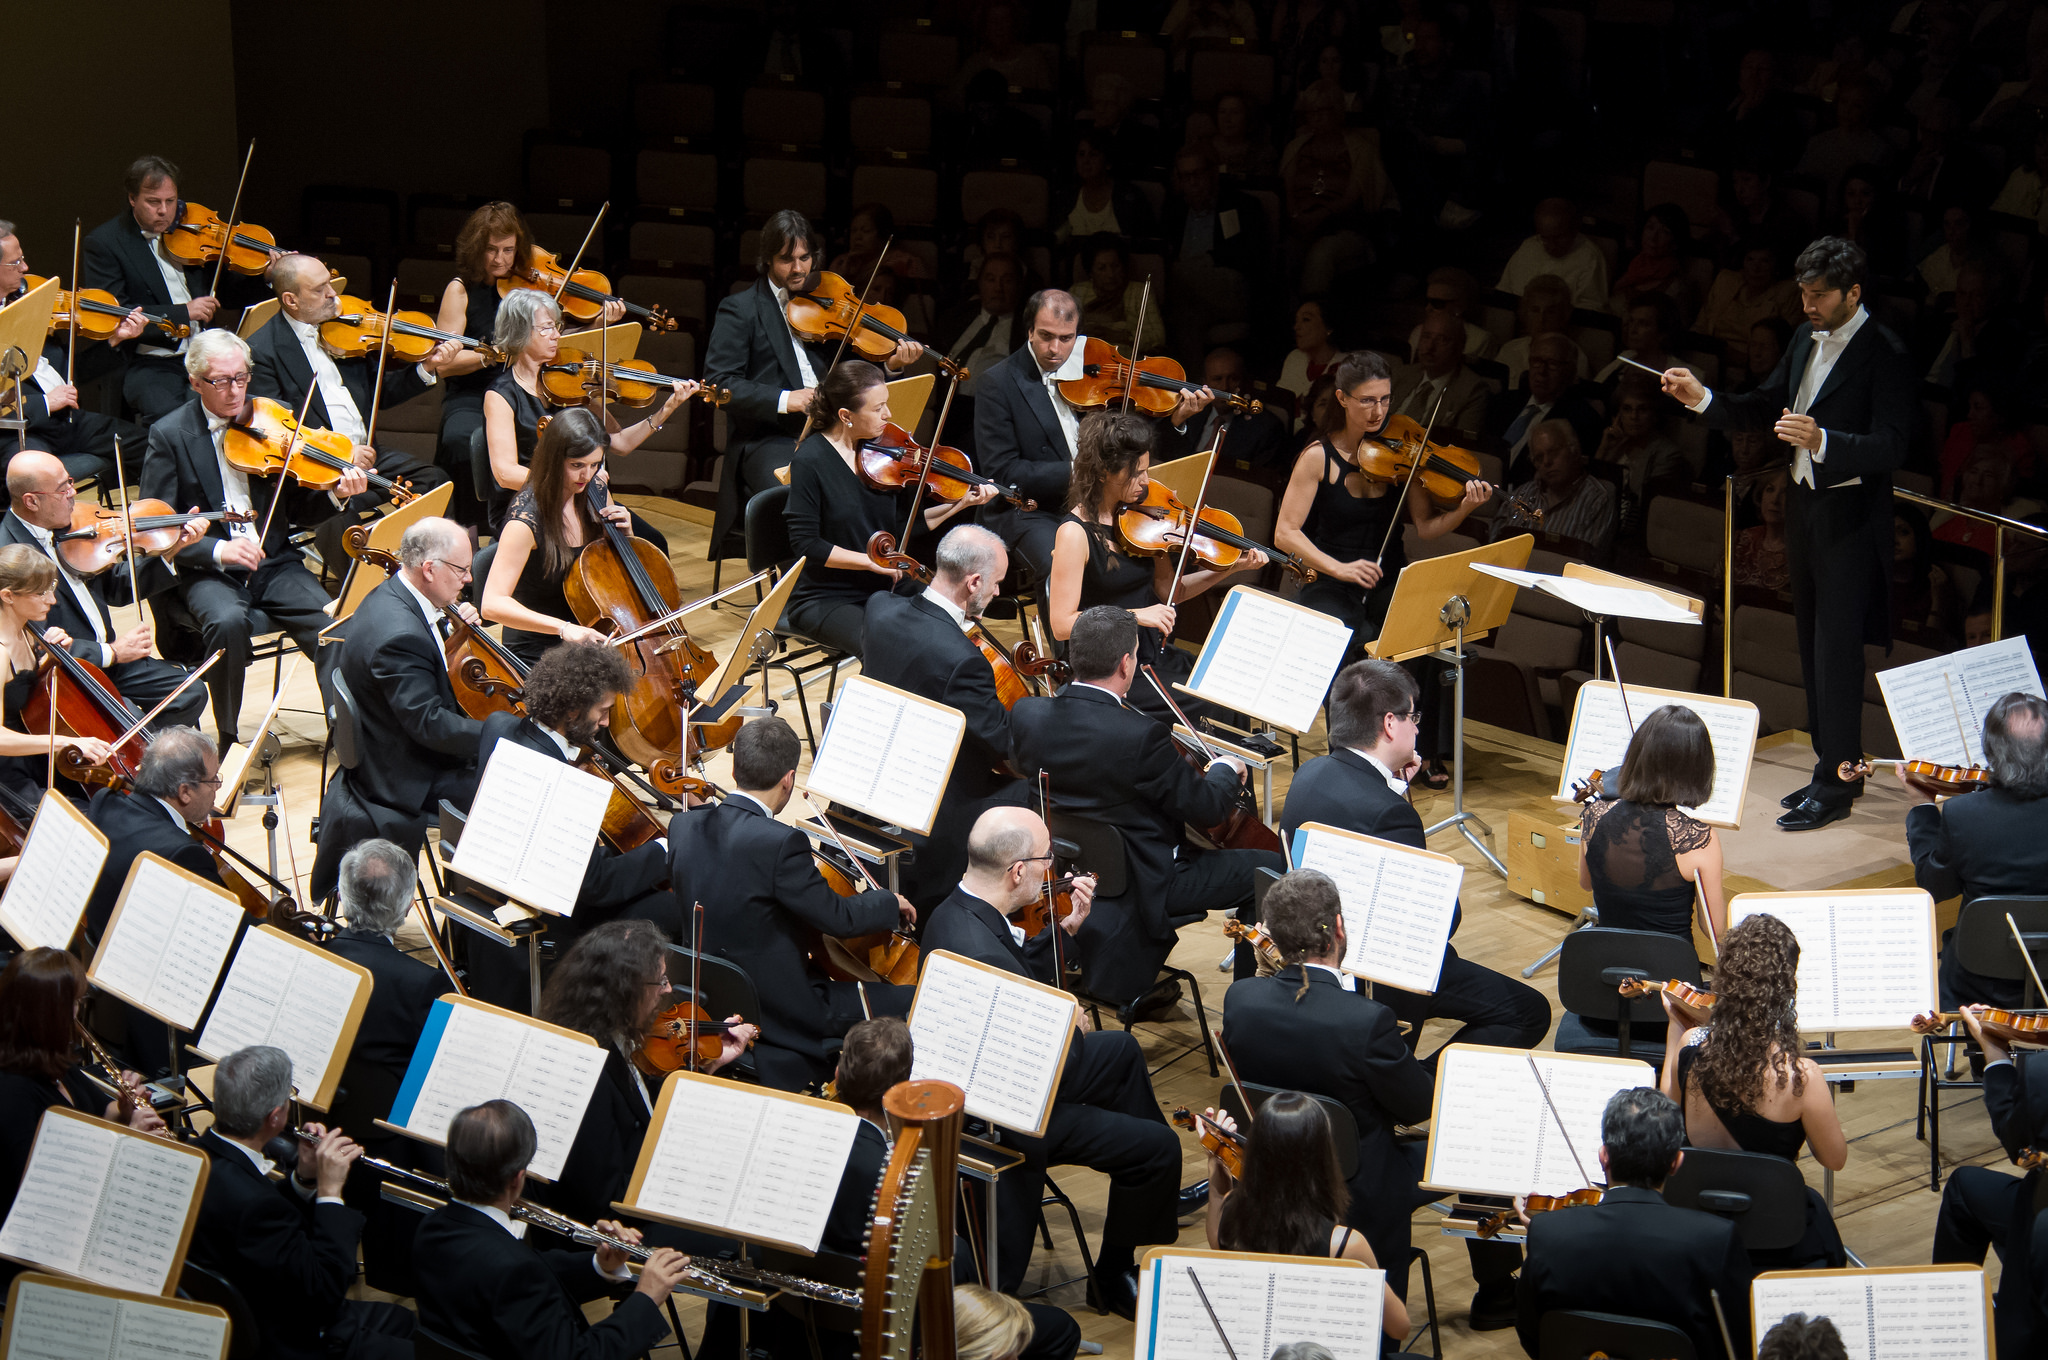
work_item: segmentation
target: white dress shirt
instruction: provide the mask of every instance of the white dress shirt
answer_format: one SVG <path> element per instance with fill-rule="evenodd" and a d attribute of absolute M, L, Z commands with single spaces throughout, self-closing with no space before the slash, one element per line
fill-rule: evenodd
<path fill-rule="evenodd" d="M 932 587 L 928 587 L 924 590 L 921 598 L 931 602 L 943 610 L 963 632 L 968 628 L 964 609 L 949 597 Z"/>
<path fill-rule="evenodd" d="M 961 396 L 975 396 L 982 375 L 1007 358 L 1013 350 L 1011 335 L 1016 322 L 1015 312 L 997 318 L 984 309 L 960 332 L 963 337 L 975 336 L 983 326 L 991 327 L 987 336 L 973 351 L 955 356 L 970 372 L 969 378 L 961 384 Z"/>
<path fill-rule="evenodd" d="M 411 595 L 426 621 L 430 630 L 438 638 L 445 641 L 447 636 L 441 625 L 445 617 L 444 611 L 433 604 L 411 581 L 401 569 L 396 578 Z"/>
<path fill-rule="evenodd" d="M 329 428 L 347 437 L 353 445 L 365 443 L 368 435 L 367 425 L 334 360 L 321 346 L 317 327 L 285 315 L 285 322 L 296 337 L 309 363 L 327 413 Z"/>
<path fill-rule="evenodd" d="M 206 420 L 209 437 L 214 449 L 223 490 L 223 509 L 253 515 L 253 503 L 248 475 L 230 463 L 224 455 L 223 433 L 230 423 L 228 419 L 206 412 Z M 261 527 L 253 521 L 243 523 L 227 522 L 225 526 L 230 538 L 245 538 L 253 542 L 260 541 Z M 216 544 L 213 551 L 217 563 L 224 544 Z"/>
<path fill-rule="evenodd" d="M 1067 441 L 1069 462 L 1078 455 L 1078 415 L 1057 388 L 1058 382 L 1083 377 L 1085 368 L 1084 354 L 1086 342 L 1086 336 L 1077 336 L 1067 360 L 1053 371 L 1040 373 L 1042 380 L 1047 387 L 1053 407 Z"/>
<path fill-rule="evenodd" d="M 72 572 L 57 550 L 52 531 L 24 520 L 23 524 L 40 545 L 45 554 L 56 563 L 58 575 L 77 600 L 101 648 L 100 666 L 107 667 L 114 664 L 113 650 L 109 644 L 109 636 L 97 602 L 91 594 L 84 580 Z"/>
<path fill-rule="evenodd" d="M 1329 973 L 1336 980 L 1343 990 L 1350 991 L 1356 991 L 1356 979 L 1353 975 L 1343 972 L 1336 968 L 1320 963 L 1306 963 L 1304 967 L 1313 967 Z"/>
<path fill-rule="evenodd" d="M 142 234 L 153 260 L 161 273 L 173 306 L 190 304 L 192 299 L 183 267 L 170 260 L 161 247 L 162 233 L 145 233 Z M 186 353 L 190 339 L 178 340 L 174 348 L 151 345 L 138 345 L 138 352 L 151 355 L 166 356 Z"/>
<path fill-rule="evenodd" d="M 1409 790 L 1408 782 L 1399 778 L 1387 765 L 1369 752 L 1359 748 L 1349 748 L 1375 768 L 1386 782 L 1389 788 L 1396 794 L 1405 798 Z"/>
<path fill-rule="evenodd" d="M 734 789 L 725 797 L 726 802 L 735 797 L 745 799 L 753 804 L 772 820 L 776 819 L 776 812 L 756 796 L 742 790 Z"/>
<path fill-rule="evenodd" d="M 1792 401 L 1791 409 L 1796 414 L 1806 414 L 1850 342 L 1867 319 L 1869 313 L 1859 305 L 1851 319 L 1835 331 L 1812 331 L 1814 349 Z M 1820 447 L 1816 450 L 1795 449 L 1792 478 L 1812 489 L 1817 489 L 1812 466 L 1825 462 L 1828 433 L 1824 428 L 1819 430 Z M 1702 414 L 1712 402 L 1713 394 L 1710 389 L 1691 410 Z M 1860 476 L 1835 484 L 1841 487 L 1861 485 Z"/>
<path fill-rule="evenodd" d="M 536 721 L 535 725 L 552 740 L 560 750 L 565 760 L 572 763 L 576 760 L 579 748 L 576 744 L 570 742 L 563 734 L 548 726 Z"/>
<path fill-rule="evenodd" d="M 792 345 L 801 383 L 804 388 L 816 388 L 818 380 L 803 342 L 796 334 L 793 329 L 789 329 L 789 338 Z M 790 290 L 780 287 L 772 287 L 779 313 L 783 316 L 787 329 L 787 310 L 791 295 Z M 791 413 L 790 399 L 794 393 L 790 391 L 783 391 L 778 403 L 778 412 Z"/>

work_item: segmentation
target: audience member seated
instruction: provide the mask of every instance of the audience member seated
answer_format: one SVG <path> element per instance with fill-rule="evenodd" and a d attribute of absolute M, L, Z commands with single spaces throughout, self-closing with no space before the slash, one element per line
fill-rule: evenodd
<path fill-rule="evenodd" d="M 1903 215 L 1894 204 L 1888 178 L 1877 165 L 1863 164 L 1852 166 L 1842 178 L 1832 214 L 1831 232 L 1864 248 L 1872 277 L 1880 279 L 1903 278 L 1910 270 L 1908 227 Z"/>
<path fill-rule="evenodd" d="M 2024 218 L 2036 222 L 2038 230 L 2048 231 L 2048 127 L 2044 127 L 2033 138 L 2030 162 L 2014 167 L 1990 207 L 1991 212 Z"/>
<path fill-rule="evenodd" d="M 2031 446 L 2021 425 L 2021 413 L 2015 393 L 1997 384 L 1974 387 L 1967 393 L 1967 417 L 1950 428 L 1941 450 L 1938 470 L 1937 495 L 1945 500 L 1955 498 L 1962 469 L 1981 452 L 1997 452 L 2013 467 L 2017 479 L 2024 481 L 2032 476 L 2035 462 Z"/>
<path fill-rule="evenodd" d="M 1383 165 L 1377 145 L 1359 129 L 1346 128 L 1341 96 L 1312 86 L 1303 96 L 1302 129 L 1281 154 L 1279 173 L 1284 185 L 1285 221 L 1288 229 L 1284 245 L 1288 272 L 1301 294 L 1327 293 L 1367 267 L 1375 256 L 1369 240 L 1375 217 L 1399 210 L 1399 199 Z"/>
<path fill-rule="evenodd" d="M 1738 70 L 1735 97 L 1722 113 L 1713 132 L 1726 154 L 1746 158 L 1777 171 L 1789 167 L 1798 156 L 1805 136 L 1795 108 L 1775 81 L 1773 54 L 1768 47 L 1756 47 L 1743 54 Z"/>
<path fill-rule="evenodd" d="M 1153 178 L 1152 172 L 1161 164 L 1162 150 L 1157 123 L 1137 113 L 1137 91 L 1130 80 L 1118 72 L 1100 73 L 1091 81 L 1089 106 L 1083 116 L 1088 133 L 1107 160 L 1108 169 L 1120 182 L 1132 178 Z M 1124 230 L 1127 235 L 1149 234 L 1127 221 Z M 1094 227 L 1085 232 L 1076 227 L 1076 235 L 1093 233 Z M 1099 209 L 1101 205 L 1091 200 L 1091 206 Z M 1149 223 L 1149 208 L 1145 220 Z"/>
<path fill-rule="evenodd" d="M 1251 104 L 1243 94 L 1229 90 L 1216 98 L 1213 115 L 1214 131 L 1208 142 L 1218 171 L 1234 180 L 1271 177 L 1276 171 L 1277 159 L 1269 139 L 1254 135 Z"/>
<path fill-rule="evenodd" d="M 2001 383 L 2026 339 L 2005 304 L 2012 294 L 1995 259 L 1988 257 L 1968 258 L 1958 269 L 1953 294 L 1954 315 L 1940 349 L 1926 376 L 1928 382 L 1958 395 L 1985 383 Z M 2020 424 L 2016 412 L 2002 412 L 2008 430 Z"/>
<path fill-rule="evenodd" d="M 1613 285 L 1606 310 L 1625 315 L 1632 302 L 1648 295 L 1662 295 L 1696 310 L 1699 299 L 1695 296 L 1687 267 L 1692 239 L 1690 221 L 1682 207 L 1667 202 L 1648 209 L 1638 234 L 1638 250 Z"/>
<path fill-rule="evenodd" d="M 1726 911 L 1722 877 L 1722 846 L 1715 830 L 1680 810 L 1704 804 L 1713 792 L 1715 764 L 1712 742 L 1700 717 L 1679 705 L 1663 705 L 1646 716 L 1633 733 L 1612 796 L 1589 801 L 1583 811 L 1579 883 L 1592 893 L 1602 927 L 1658 932 L 1691 938 L 1696 901 L 1704 901 L 1710 935 L 1719 938 L 1725 927 Z"/>
<path fill-rule="evenodd" d="M 1148 200 L 1133 183 L 1116 172 L 1101 134 L 1084 130 L 1076 140 L 1074 155 L 1074 186 L 1069 210 L 1057 219 L 1054 238 L 1063 245 L 1087 242 L 1102 234 L 1126 238 L 1154 236 L 1156 227 Z"/>
<path fill-rule="evenodd" d="M 1892 637 L 1911 637 L 1922 645 L 1946 650 L 1960 636 L 1963 601 L 1952 578 L 1934 558 L 1934 540 L 1924 510 L 1906 502 L 1896 502 L 1894 507 L 1890 602 Z"/>
<path fill-rule="evenodd" d="M 1618 357 L 1601 370 L 1594 380 L 1611 395 L 1616 383 L 1628 374 L 1637 372 L 1620 361 L 1623 356 L 1660 372 L 1681 364 L 1671 348 L 1684 330 L 1678 306 L 1669 294 L 1653 291 L 1636 296 L 1623 309 L 1622 335 L 1624 346 Z"/>
<path fill-rule="evenodd" d="M 1941 241 L 1919 259 L 1916 270 L 1930 304 L 1936 303 L 1942 296 L 1956 292 L 1960 272 L 1967 262 L 1981 257 L 1982 248 L 1976 237 L 1976 216 L 1970 208 L 1955 204 L 1943 210 L 1941 221 Z"/>
<path fill-rule="evenodd" d="M 1761 471 L 1753 485 L 1753 498 L 1759 522 L 1738 531 L 1734 552 L 1735 584 L 1783 592 L 1789 590 L 1790 576 L 1785 527 L 1785 511 L 1790 482 L 1790 469 L 1780 464 Z"/>
<path fill-rule="evenodd" d="M 1600 1204 L 1551 1210 L 1528 1221 L 1526 1262 L 1520 1274 L 1518 1332 L 1526 1354 L 1537 1357 L 1540 1322 L 1545 1313 L 1563 1310 L 1601 1312 L 1665 1323 L 1688 1335 L 1700 1360 L 1738 1360 L 1749 1353 L 1750 1311 L 1746 1304 L 1754 1271 L 1732 1221 L 1704 1211 L 1669 1206 L 1658 1192 L 1683 1161 L 1686 1130 L 1682 1112 L 1668 1096 L 1644 1086 L 1616 1092 L 1604 1109 L 1599 1163 L 1608 1185 Z M 1735 1355 L 1724 1346 L 1709 1293 L 1721 1296 Z"/>
<path fill-rule="evenodd" d="M 1789 343 L 1792 327 L 1783 318 L 1771 316 L 1752 324 L 1749 330 L 1748 371 L 1731 391 L 1751 391 L 1772 373 L 1781 361 Z"/>
<path fill-rule="evenodd" d="M 1851 167 L 1865 164 L 1884 167 L 1896 162 L 1892 141 L 1871 124 L 1876 107 L 1873 92 L 1865 81 L 1842 81 L 1833 104 L 1836 126 L 1816 133 L 1808 139 L 1795 169 L 1796 175 L 1816 177 L 1826 185 L 1825 197 L 1832 202 L 1843 177 Z"/>
<path fill-rule="evenodd" d="M 1501 141 L 1501 170 L 1510 185 L 1523 185 L 1543 177 L 1536 171 L 1551 166 L 1560 133 L 1575 115 L 1575 97 L 1565 86 L 1565 54 L 1560 34 L 1541 10 L 1517 0 L 1493 0 L 1486 8 L 1474 7 L 1467 20 L 1464 65 L 1490 77 L 1494 116 Z"/>
<path fill-rule="evenodd" d="M 1259 37 L 1258 17 L 1246 0 L 1174 0 L 1159 29 L 1160 36 L 1166 38 L 1173 53 L 1176 70 L 1185 70 L 1190 42 L 1208 39 L 1220 39 L 1240 45 L 1256 43 Z"/>
<path fill-rule="evenodd" d="M 1188 424 L 1179 445 L 1189 451 L 1204 451 L 1214 446 L 1218 432 L 1227 420 L 1227 441 L 1224 455 L 1227 465 L 1250 470 L 1285 468 L 1295 445 L 1283 413 L 1266 404 L 1255 414 L 1237 415 L 1219 402 Z M 1220 346 L 1208 352 L 1198 380 L 1213 392 L 1229 392 L 1250 395 L 1249 378 L 1242 355 L 1232 347 Z M 1222 472 L 1226 464 L 1217 465 Z"/>
<path fill-rule="evenodd" d="M 1484 432 L 1500 440 L 1509 484 L 1525 479 L 1530 473 L 1530 447 L 1535 429 L 1546 420 L 1562 420 L 1575 430 L 1580 448 L 1596 447 L 1605 426 L 1598 413 L 1573 387 L 1573 359 L 1583 357 L 1574 345 L 1562 334 L 1547 334 L 1536 337 L 1530 344 L 1527 388 L 1506 390 L 1491 399 Z"/>
<path fill-rule="evenodd" d="M 1021 242 L 1026 230 L 1021 217 L 1009 208 L 995 207 L 982 214 L 961 254 L 965 268 L 965 283 L 974 285 L 986 260 L 999 256 L 1008 256 L 1017 259 L 1021 276 L 1035 289 L 1039 281 L 1031 278 L 1022 253 Z"/>
<path fill-rule="evenodd" d="M 1713 220 L 1713 234 L 1723 245 L 1754 237 L 1764 237 L 1788 242 L 1803 241 L 1809 229 L 1785 204 L 1777 188 L 1773 169 L 1752 156 L 1738 156 L 1724 182 L 1723 201 Z"/>
<path fill-rule="evenodd" d="M 1370 73 L 1353 69 L 1342 46 L 1336 43 L 1325 43 L 1317 55 L 1316 78 L 1297 92 L 1293 105 L 1296 115 L 1304 114 L 1310 101 L 1319 92 L 1334 94 L 1342 103 L 1347 115 L 1362 112 L 1366 105 L 1366 91 L 1371 85 Z"/>
<path fill-rule="evenodd" d="M 1143 310 L 1143 333 L 1138 346 L 1141 356 L 1154 355 L 1165 345 L 1165 325 L 1161 315 L 1163 295 L 1156 286 L 1147 300 L 1144 285 L 1129 279 L 1130 257 L 1123 241 L 1113 234 L 1099 233 L 1079 245 L 1078 258 L 1089 277 L 1075 286 L 1074 297 L 1081 306 L 1080 333 L 1104 340 L 1130 354 L 1133 334 Z"/>
<path fill-rule="evenodd" d="M 1343 354 L 1333 342 L 1334 327 L 1324 299 L 1304 298 L 1294 310 L 1292 326 L 1295 347 L 1284 358 L 1276 385 L 1302 399 L 1298 408 L 1296 427 L 1301 428 L 1309 408 L 1306 399 L 1313 384 L 1338 363 Z"/>
<path fill-rule="evenodd" d="M 1849 32 L 1836 41 L 1830 57 L 1816 63 L 1798 89 L 1800 93 L 1825 102 L 1833 102 L 1842 82 L 1864 80 L 1878 96 L 1889 95 L 1892 84 L 1890 68 L 1873 53 L 1871 44 L 1861 33 Z M 1906 11 L 1903 6 L 1899 13 L 1905 15 Z"/>
<path fill-rule="evenodd" d="M 1531 348 L 1538 338 L 1553 336 L 1562 341 L 1571 351 L 1571 368 L 1568 381 L 1584 381 L 1590 376 L 1590 368 L 1583 352 L 1567 333 L 1572 309 L 1570 286 L 1563 278 L 1553 275 L 1538 275 L 1522 290 L 1517 319 L 1518 335 L 1501 345 L 1496 359 L 1506 368 L 1505 385 L 1510 390 L 1522 387 L 1529 366 Z"/>
<path fill-rule="evenodd" d="M 1995 513 L 2008 513 L 2008 505 L 2018 474 L 2008 450 L 1996 444 L 1980 448 L 1965 462 L 1955 481 L 1954 502 L 1961 507 Z M 1934 528 L 1934 537 L 1943 542 L 1974 550 L 1983 555 L 1987 565 L 1994 550 L 1997 530 L 1994 525 L 1966 515 L 1948 514 Z"/>
<path fill-rule="evenodd" d="M 1163 307 L 1173 334 L 1173 352 L 1193 356 L 1215 344 L 1245 339 L 1254 310 L 1270 314 L 1271 308 L 1254 306 L 1269 278 L 1272 244 L 1264 205 L 1233 186 L 1222 185 L 1210 150 L 1191 144 L 1175 156 L 1173 192 L 1166 204 L 1162 222 L 1163 244 L 1168 267 Z M 1160 308 L 1159 282 L 1155 281 L 1154 306 Z"/>
<path fill-rule="evenodd" d="M 1710 487 L 1719 487 L 1731 473 L 1736 477 L 1737 509 L 1737 528 L 1757 524 L 1755 497 L 1765 474 L 1775 469 L 1786 467 L 1786 447 L 1766 429 L 1710 432 L 1707 457 L 1699 481 Z"/>
<path fill-rule="evenodd" d="M 1443 266 L 1430 271 L 1425 286 L 1425 305 L 1431 310 L 1447 310 L 1462 323 L 1464 335 L 1462 353 L 1466 360 L 1492 358 L 1495 346 L 1491 332 L 1469 320 L 1469 314 L 1477 288 L 1476 280 L 1466 271 L 1454 266 Z M 1417 356 L 1421 328 L 1419 324 L 1410 333 L 1408 342 L 1411 361 Z"/>
<path fill-rule="evenodd" d="M 827 269 L 860 287 L 876 267 L 883 245 L 895 236 L 895 222 L 890 209 L 883 203 L 866 203 L 855 208 L 848 224 L 847 249 L 832 260 Z M 890 249 L 878 262 L 899 280 L 924 278 L 928 276 L 922 261 L 914 254 L 899 247 Z"/>
<path fill-rule="evenodd" d="M 1741 262 L 1739 268 L 1723 268 L 1715 279 L 1704 304 L 1694 322 L 1695 331 L 1723 341 L 1725 364 L 1758 373 L 1748 353 L 1751 326 L 1770 317 L 1794 326 L 1803 319 L 1798 286 L 1782 274 L 1780 246 L 1768 238 L 1752 238 L 1737 245 L 1730 255 Z"/>
<path fill-rule="evenodd" d="M 1594 453 L 1594 462 L 1619 465 L 1623 469 L 1622 490 L 1624 505 L 1620 531 L 1632 538 L 1640 536 L 1648 487 L 1665 479 L 1688 479 L 1692 469 L 1668 432 L 1670 403 L 1662 398 L 1652 378 L 1632 370 L 1617 385 L 1612 406 L 1614 415 Z"/>
<path fill-rule="evenodd" d="M 1549 198 L 1537 204 L 1534 215 L 1535 234 L 1525 239 L 1510 258 L 1497 285 L 1500 290 L 1520 297 L 1535 279 L 1548 275 L 1564 280 L 1572 305 L 1596 312 L 1608 309 L 1610 292 L 1605 258 L 1592 240 L 1579 231 L 1577 209 L 1569 199 Z"/>
<path fill-rule="evenodd" d="M 1902 198 L 1937 210 L 1958 203 L 1977 210 L 1985 206 L 1991 187 L 1975 146 L 1963 141 L 1959 134 L 1961 117 L 1954 100 L 1946 97 L 1933 100 L 1919 123 L 1913 154 L 1900 178 L 1898 188 Z"/>
<path fill-rule="evenodd" d="M 1058 85 L 1057 71 L 1038 47 L 1019 40 L 1019 17 L 1016 6 L 1006 0 L 997 0 L 982 8 L 979 46 L 964 58 L 955 80 L 956 91 L 963 92 L 971 79 L 983 70 L 991 70 L 1002 76 L 1005 86 L 1027 91 L 1053 91 Z"/>
<path fill-rule="evenodd" d="M 1400 366 L 1394 370 L 1393 411 L 1427 425 L 1434 411 L 1438 431 L 1478 432 L 1484 425 L 1486 408 L 1494 392 L 1489 384 L 1463 364 L 1463 325 L 1451 310 L 1431 310 L 1420 325 L 1417 349 L 1419 363 Z"/>
<path fill-rule="evenodd" d="M 946 441 L 973 454 L 974 396 L 986 374 L 1011 356 L 1024 342 L 1027 329 L 1017 313 L 1022 293 L 1021 262 L 1013 255 L 996 255 L 984 262 L 974 284 L 976 299 L 937 321 L 935 335 L 942 349 L 969 368 L 969 376 L 959 384 L 957 400 L 946 429 Z"/>
<path fill-rule="evenodd" d="M 1478 221 L 1489 201 L 1495 130 L 1489 87 L 1483 74 L 1461 68 L 1449 59 L 1450 38 L 1440 20 L 1422 4 L 1408 0 L 1397 24 L 1381 30 L 1406 52 L 1387 72 L 1383 82 L 1382 125 L 1390 159 L 1410 188 L 1408 221 L 1419 228 L 1463 231 Z"/>

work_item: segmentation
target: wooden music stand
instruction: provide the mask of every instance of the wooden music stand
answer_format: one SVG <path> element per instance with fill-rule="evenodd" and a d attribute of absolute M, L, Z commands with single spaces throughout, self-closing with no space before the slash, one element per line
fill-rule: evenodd
<path fill-rule="evenodd" d="M 19 390 L 21 385 L 31 380 L 46 341 L 59 287 L 59 280 L 51 278 L 12 303 L 0 308 L 0 366 L 12 350 L 19 350 L 21 357 L 20 371 L 15 377 L 0 379 L 0 388 L 13 397 L 15 412 L 10 416 L 0 416 L 0 430 L 11 429 L 24 441 L 27 435 L 25 411 L 20 409 Z"/>
<path fill-rule="evenodd" d="M 453 483 L 445 483 L 382 515 L 368 526 L 368 546 L 396 555 L 403 533 L 422 518 L 445 516 L 453 494 Z M 335 622 L 322 628 L 319 637 L 324 645 L 337 627 L 350 617 L 371 590 L 388 578 L 381 572 L 365 572 L 360 558 L 351 557 L 340 595 L 330 609 Z M 332 640 L 342 640 L 338 634 Z"/>
<path fill-rule="evenodd" d="M 564 333 L 561 338 L 563 344 L 581 351 L 594 360 L 601 357 L 607 362 L 618 362 L 634 358 L 644 330 L 639 322 L 624 322 L 609 327 Z"/>
<path fill-rule="evenodd" d="M 1505 880 L 1508 869 L 1472 827 L 1491 837 L 1491 827 L 1464 807 L 1464 729 L 1466 644 L 1503 625 L 1512 609 L 1516 586 L 1471 568 L 1477 562 L 1519 569 L 1525 567 L 1534 545 L 1533 535 L 1525 534 L 1504 541 L 1410 563 L 1397 576 L 1395 590 L 1378 638 L 1365 649 L 1371 658 L 1399 661 L 1432 654 L 1454 669 L 1453 813 L 1425 831 L 1426 836 L 1455 827 Z"/>

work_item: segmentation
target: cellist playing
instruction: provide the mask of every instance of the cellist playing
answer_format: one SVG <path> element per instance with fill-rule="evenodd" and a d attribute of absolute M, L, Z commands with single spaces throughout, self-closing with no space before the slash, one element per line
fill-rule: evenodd
<path fill-rule="evenodd" d="M 19 714 L 27 705 L 40 655 L 29 636 L 30 626 L 46 618 L 56 598 L 57 572 L 54 562 L 22 543 L 0 547 L 0 718 L 19 723 Z M 30 733 L 11 725 L 0 727 L 0 757 L 26 757 L 46 763 L 55 750 L 73 748 L 94 764 L 106 760 L 111 748 L 101 739 L 66 734 Z M 26 763 L 12 759 L 0 765 L 0 776 L 33 807 L 43 794 L 42 779 L 28 776 Z M 69 647 L 72 639 L 60 628 L 49 628 L 42 633 L 42 639 L 52 647 Z"/>

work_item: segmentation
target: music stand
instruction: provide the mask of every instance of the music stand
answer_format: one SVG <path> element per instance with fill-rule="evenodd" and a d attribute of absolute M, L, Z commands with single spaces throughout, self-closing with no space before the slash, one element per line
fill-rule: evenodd
<path fill-rule="evenodd" d="M 1365 650 L 1371 658 L 1401 661 L 1432 655 L 1452 668 L 1454 677 L 1453 814 L 1425 830 L 1426 838 L 1455 827 L 1505 880 L 1507 868 L 1472 827 L 1491 837 L 1491 827 L 1463 806 L 1466 644 L 1500 627 L 1511 613 L 1516 586 L 1473 569 L 1475 562 L 1518 569 L 1525 567 L 1534 545 L 1534 536 L 1525 534 L 1503 541 L 1409 563 L 1399 574 L 1380 634 Z"/>
<path fill-rule="evenodd" d="M 1704 618 L 1704 602 L 1680 592 L 1576 562 L 1568 562 L 1562 567 L 1560 575 L 1567 578 L 1584 580 L 1600 584 L 1649 592 L 1661 597 L 1665 602 L 1688 611 L 1697 619 Z M 1587 610 L 1581 611 L 1594 627 L 1593 652 L 1593 679 L 1601 680 L 1604 648 L 1604 636 L 1609 617 Z"/>
<path fill-rule="evenodd" d="M 52 277 L 12 303 L 0 308 L 0 383 L 10 395 L 12 415 L 0 415 L 0 430 L 12 430 L 23 444 L 27 442 L 28 424 L 20 390 L 24 380 L 32 380 L 47 337 L 60 282 Z"/>

